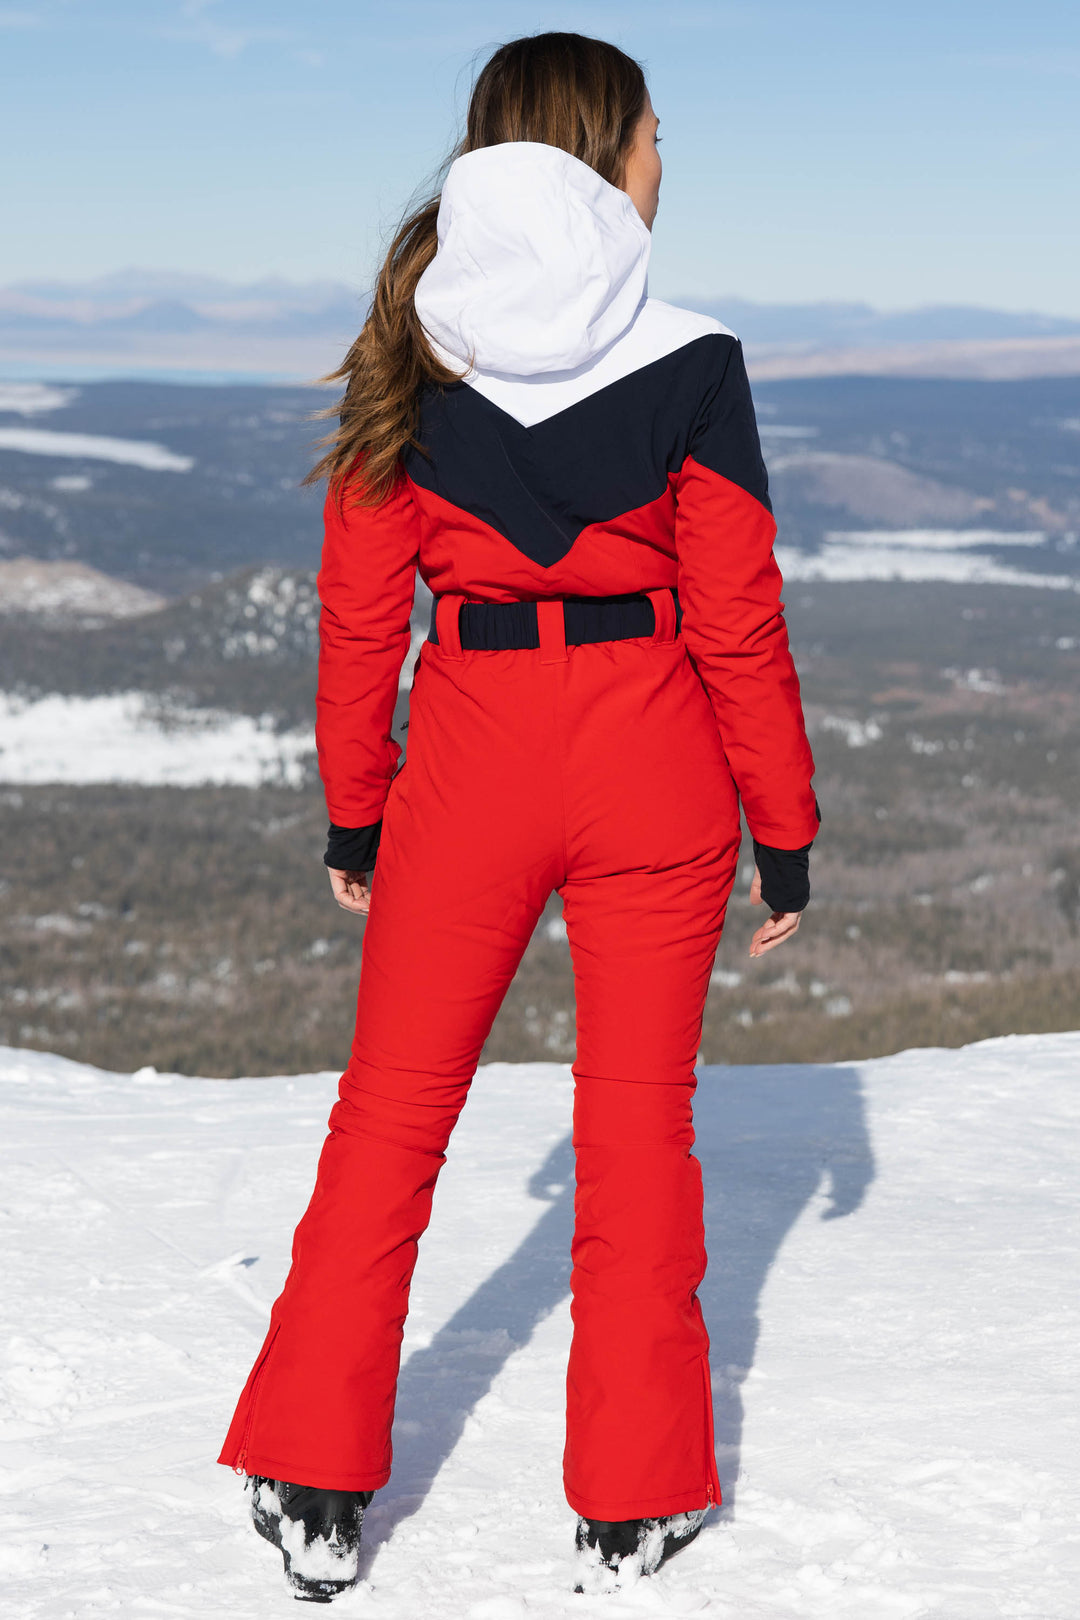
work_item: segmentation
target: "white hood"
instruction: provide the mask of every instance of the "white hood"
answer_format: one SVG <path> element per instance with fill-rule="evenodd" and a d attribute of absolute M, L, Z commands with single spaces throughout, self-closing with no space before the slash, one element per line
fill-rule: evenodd
<path fill-rule="evenodd" d="M 520 376 L 566 371 L 590 361 L 626 331 L 644 304 L 651 235 L 626 193 L 609 184 L 587 165 L 559 148 L 535 142 L 509 142 L 467 153 L 451 165 L 440 199 L 437 254 L 419 280 L 414 301 L 422 324 L 438 348 L 461 363 L 483 371 Z"/>

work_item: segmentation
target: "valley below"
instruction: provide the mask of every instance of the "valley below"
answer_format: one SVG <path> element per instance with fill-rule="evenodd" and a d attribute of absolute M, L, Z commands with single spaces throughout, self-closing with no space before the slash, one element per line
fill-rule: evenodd
<path fill-rule="evenodd" d="M 313 754 L 319 499 L 297 486 L 315 428 L 302 390 L 107 384 L 8 392 L 0 426 L 0 1043 L 44 1049 L 120 1071 L 140 1067 L 223 1076 L 343 1067 L 351 1037 L 364 924 L 335 908 L 321 863 L 326 820 Z M 786 608 L 815 756 L 823 823 L 812 861 L 813 899 L 796 940 L 756 962 L 749 960 L 751 866 L 746 847 L 709 993 L 701 1050 L 705 1063 L 836 1061 L 918 1046 L 956 1046 L 995 1034 L 1076 1028 L 1080 1020 L 1080 574 L 1077 421 L 1080 381 L 962 384 L 843 378 L 761 386 L 758 400 L 780 528 Z M 573 968 L 557 897 L 551 897 L 484 1051 L 486 1060 L 568 1060 L 574 1053 Z M 411 662 L 405 667 L 394 732 L 404 744 Z M 25 431 L 82 435 L 81 445 L 9 438 Z M 425 631 L 430 599 L 418 588 L 413 656 Z M 148 443 L 191 464 L 183 471 L 151 454 Z"/>

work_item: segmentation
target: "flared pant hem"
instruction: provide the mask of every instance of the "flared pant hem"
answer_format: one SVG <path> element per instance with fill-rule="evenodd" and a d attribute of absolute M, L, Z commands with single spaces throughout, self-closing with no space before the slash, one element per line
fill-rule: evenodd
<path fill-rule="evenodd" d="M 571 1508 L 582 1518 L 611 1522 L 648 1518 L 660 1518 L 719 1505 L 719 1495 L 705 1482 L 691 1490 L 654 1497 L 638 1497 L 619 1500 L 611 1498 L 589 1498 L 581 1496 L 569 1486 L 564 1487 L 566 1498 Z"/>
<path fill-rule="evenodd" d="M 263 1453 L 247 1451 L 240 1462 L 241 1452 L 229 1449 L 222 1452 L 217 1460 L 221 1464 L 249 1476 L 256 1475 L 325 1490 L 363 1491 L 375 1491 L 385 1486 L 391 1477 L 388 1467 L 378 1471 L 350 1472 L 313 1466 L 271 1458 Z"/>

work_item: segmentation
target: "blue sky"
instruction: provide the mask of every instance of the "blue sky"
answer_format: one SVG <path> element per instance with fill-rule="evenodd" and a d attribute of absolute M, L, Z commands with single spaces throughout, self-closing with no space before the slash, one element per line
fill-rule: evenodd
<path fill-rule="evenodd" d="M 551 26 L 610 37 L 645 63 L 662 126 L 665 181 L 655 235 L 652 287 L 660 295 L 730 296 L 789 301 L 864 299 L 886 308 L 955 301 L 1080 316 L 1080 8 L 1074 0 L 815 3 L 522 3 L 518 0 L 29 0 L 0 6 L 1 284 L 33 276 L 76 280 L 128 266 L 205 271 L 243 280 L 268 274 L 366 283 L 381 241 L 415 188 L 435 170 L 456 131 L 476 63 L 501 39 Z"/>

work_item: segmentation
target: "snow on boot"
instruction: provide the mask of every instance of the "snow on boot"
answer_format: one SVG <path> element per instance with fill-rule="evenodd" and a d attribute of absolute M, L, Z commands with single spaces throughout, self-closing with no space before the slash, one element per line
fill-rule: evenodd
<path fill-rule="evenodd" d="M 675 1553 L 696 1537 L 707 1512 L 705 1508 L 667 1517 L 616 1521 L 602 1521 L 579 1518 L 576 1535 L 577 1550 L 575 1592 L 597 1594 L 620 1590 L 653 1573 Z"/>
<path fill-rule="evenodd" d="M 287 1580 L 297 1599 L 327 1603 L 357 1582 L 361 1529 L 365 1510 L 375 1493 L 322 1489 L 250 1475 L 252 1521 L 257 1532 L 281 1551 Z"/>

